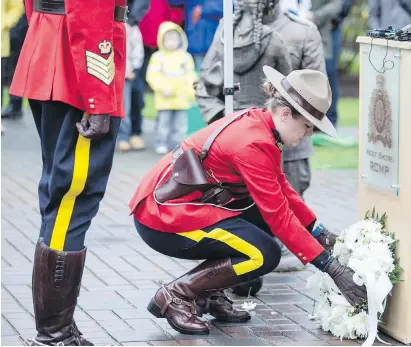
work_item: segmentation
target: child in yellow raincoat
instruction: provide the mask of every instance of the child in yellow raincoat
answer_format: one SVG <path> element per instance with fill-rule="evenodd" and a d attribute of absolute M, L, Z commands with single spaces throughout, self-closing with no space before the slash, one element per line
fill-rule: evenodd
<path fill-rule="evenodd" d="M 152 55 L 148 64 L 146 80 L 154 92 L 154 99 L 155 107 L 158 113 L 157 118 L 157 129 L 155 150 L 159 154 L 164 154 L 173 149 L 183 140 L 187 127 L 187 110 L 190 108 L 195 96 L 193 85 L 197 77 L 195 71 L 194 62 L 192 57 L 187 51 L 188 44 L 186 35 L 181 27 L 174 23 L 170 22 L 165 22 L 160 25 L 157 40 L 159 50 Z"/>

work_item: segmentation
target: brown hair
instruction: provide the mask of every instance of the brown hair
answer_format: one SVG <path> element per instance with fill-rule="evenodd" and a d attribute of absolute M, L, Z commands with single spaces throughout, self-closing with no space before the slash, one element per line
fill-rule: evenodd
<path fill-rule="evenodd" d="M 265 106 L 269 111 L 273 112 L 279 107 L 289 107 L 291 111 L 294 118 L 298 118 L 302 116 L 284 97 L 280 94 L 272 84 L 271 82 L 267 81 L 265 81 L 263 85 L 264 92 L 268 94 L 269 98 L 266 103 Z"/>

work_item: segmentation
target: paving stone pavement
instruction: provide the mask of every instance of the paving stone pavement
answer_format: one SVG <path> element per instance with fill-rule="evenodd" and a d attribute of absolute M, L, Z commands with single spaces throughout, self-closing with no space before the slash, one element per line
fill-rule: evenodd
<path fill-rule="evenodd" d="M 210 335 L 201 337 L 182 335 L 171 329 L 165 320 L 155 318 L 146 311 L 146 305 L 161 281 L 169 281 L 194 266 L 195 262 L 169 258 L 157 253 L 144 244 L 136 232 L 127 206 L 140 176 L 160 158 L 150 150 L 137 153 L 116 154 L 106 195 L 86 237 L 88 251 L 82 286 L 75 318 L 84 335 L 97 345 L 168 346 L 248 345 L 359 345 L 363 341 L 339 340 L 323 331 L 317 323 L 307 318 L 312 306 L 311 294 L 305 287 L 307 278 L 316 270 L 309 265 L 305 271 L 283 274 L 273 273 L 266 276 L 264 286 L 254 301 L 258 304 L 251 320 L 244 324 L 225 324 L 212 322 Z M 3 121 L 7 133 L 2 138 L 2 187 L 1 262 L 2 270 L 1 345 L 22 345 L 23 339 L 35 335 L 31 289 L 32 259 L 40 225 L 37 197 L 37 183 L 40 177 L 41 163 L 39 143 L 30 115 L 26 114 L 21 121 Z M 311 186 L 305 199 L 317 214 L 318 218 L 336 232 L 358 220 L 357 209 L 357 171 L 330 172 L 314 172 Z M 384 335 L 385 340 L 393 344 L 399 344 L 394 340 Z M 233 297 L 238 305 L 244 299 Z M 153 125 L 145 122 L 148 129 Z"/>

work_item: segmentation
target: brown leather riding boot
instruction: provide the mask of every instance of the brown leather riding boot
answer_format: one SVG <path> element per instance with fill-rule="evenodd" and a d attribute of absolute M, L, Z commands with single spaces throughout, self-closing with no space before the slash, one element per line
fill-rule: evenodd
<path fill-rule="evenodd" d="M 203 322 L 197 318 L 195 300 L 201 298 L 207 297 L 211 294 L 223 289 L 228 288 L 239 283 L 239 279 L 234 270 L 230 258 L 222 260 L 206 261 L 179 278 L 159 289 L 148 305 L 148 309 L 152 314 L 158 318 L 164 317 L 174 329 L 184 334 L 200 335 L 209 334 L 209 329 L 207 323 Z"/>
<path fill-rule="evenodd" d="M 94 344 L 83 338 L 74 321 L 73 317 L 80 289 L 86 254 L 86 248 L 77 252 L 60 252 L 52 249 L 45 245 L 40 238 L 36 246 L 32 279 L 34 308 L 37 333 L 36 338 L 27 340 L 31 346 L 53 345 L 78 346 L 91 346 Z"/>
<path fill-rule="evenodd" d="M 215 317 L 217 321 L 229 322 L 236 323 L 240 323 L 245 322 L 251 319 L 251 315 L 246 311 L 238 310 L 233 307 L 233 301 L 230 300 L 223 291 L 219 291 L 211 294 L 206 298 L 201 298 L 196 300 L 197 308 L 197 315 L 202 318 L 202 315 L 207 313 Z"/>

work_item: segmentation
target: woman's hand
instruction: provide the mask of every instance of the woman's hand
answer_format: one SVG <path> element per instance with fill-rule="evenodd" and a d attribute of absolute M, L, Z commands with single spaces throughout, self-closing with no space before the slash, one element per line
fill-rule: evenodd
<path fill-rule="evenodd" d="M 344 266 L 340 263 L 337 260 L 333 259 L 325 271 L 328 273 L 349 303 L 353 306 L 361 304 L 367 299 L 367 293 L 365 285 L 359 286 L 354 282 L 353 278 L 354 272 L 350 269 Z"/>

